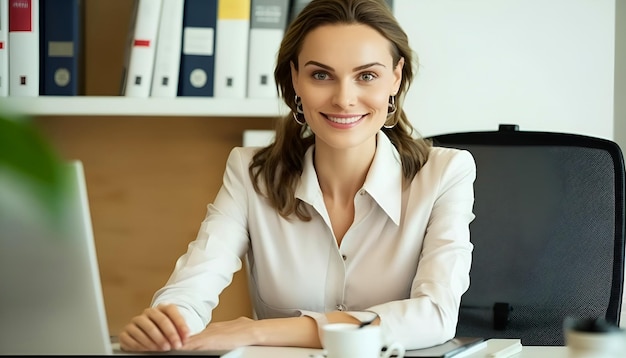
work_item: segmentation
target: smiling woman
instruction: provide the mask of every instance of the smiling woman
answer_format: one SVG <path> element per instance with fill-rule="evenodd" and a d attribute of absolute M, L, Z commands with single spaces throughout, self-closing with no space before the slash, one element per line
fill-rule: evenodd
<path fill-rule="evenodd" d="M 186 252 L 180 256 L 167 283 L 155 293 L 151 306 L 131 319 L 119 336 L 122 349 L 132 351 L 227 349 L 248 345 L 320 347 L 322 327 L 327 323 L 362 323 L 379 326 L 384 343 L 397 342 L 408 350 L 446 342 L 455 335 L 460 298 L 469 286 L 469 271 L 473 247 L 469 239 L 469 224 L 473 219 L 473 185 L 476 167 L 468 151 L 432 147 L 430 142 L 418 136 L 401 106 L 413 77 L 414 57 L 407 38 L 384 0 L 312 0 L 289 25 L 281 44 L 274 73 L 280 94 L 292 112 L 277 121 L 274 142 L 264 147 L 236 147 L 230 152 L 219 193 L 208 209 L 195 240 L 190 243 Z M 246 259 L 254 319 L 244 317 L 226 322 L 211 321 L 221 293 Z"/>

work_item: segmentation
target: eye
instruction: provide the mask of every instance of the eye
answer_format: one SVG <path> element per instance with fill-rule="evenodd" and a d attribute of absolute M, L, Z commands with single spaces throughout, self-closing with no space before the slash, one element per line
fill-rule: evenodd
<path fill-rule="evenodd" d="M 359 79 L 366 82 L 372 81 L 377 78 L 376 74 L 372 72 L 364 72 L 366 73 L 362 73 L 359 75 Z"/>
<path fill-rule="evenodd" d="M 315 80 L 326 80 L 330 79 L 330 75 L 326 72 L 321 71 L 317 71 L 313 73 L 312 76 Z"/>

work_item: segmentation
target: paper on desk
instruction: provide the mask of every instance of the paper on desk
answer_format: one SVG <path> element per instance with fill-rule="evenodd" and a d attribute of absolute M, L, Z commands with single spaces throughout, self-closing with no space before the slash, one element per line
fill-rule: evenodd
<path fill-rule="evenodd" d="M 458 336 L 444 343 L 430 347 L 413 350 L 406 350 L 405 357 L 436 358 L 458 358 L 466 356 L 468 355 L 465 353 L 472 353 L 485 348 L 487 344 L 484 338 L 480 337 L 464 337 Z"/>
<path fill-rule="evenodd" d="M 487 355 L 487 357 L 494 358 L 505 358 L 521 352 L 522 348 L 521 339 L 493 339 L 489 341 Z"/>
<path fill-rule="evenodd" d="M 288 347 L 255 346 L 246 346 L 234 350 L 222 356 L 222 358 L 309 358 L 309 357 L 322 354 L 323 350 L 319 349 Z"/>

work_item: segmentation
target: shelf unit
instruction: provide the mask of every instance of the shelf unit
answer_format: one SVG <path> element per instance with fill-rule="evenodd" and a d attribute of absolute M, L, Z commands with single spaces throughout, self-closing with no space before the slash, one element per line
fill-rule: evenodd
<path fill-rule="evenodd" d="M 265 117 L 274 118 L 288 113 L 289 109 L 281 99 L 250 99 L 212 98 L 190 97 L 162 98 L 138 98 L 119 96 L 40 96 L 38 97 L 7 97 L 0 99 L 0 108 L 24 115 L 35 116 L 171 116 L 182 117 L 186 116 L 209 117 Z"/>

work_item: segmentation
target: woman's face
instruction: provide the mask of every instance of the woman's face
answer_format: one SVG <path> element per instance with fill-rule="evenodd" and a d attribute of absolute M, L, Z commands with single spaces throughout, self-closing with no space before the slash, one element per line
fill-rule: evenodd
<path fill-rule="evenodd" d="M 325 144 L 336 149 L 356 147 L 374 138 L 387 119 L 389 96 L 396 95 L 401 82 L 403 58 L 394 69 L 391 51 L 391 43 L 374 29 L 362 24 L 340 25 L 325 25 L 312 30 L 304 39 L 301 51 L 298 56 L 299 67 L 295 69 L 292 63 L 292 75 L 294 90 L 301 97 L 305 120 L 316 135 L 316 145 Z"/>

